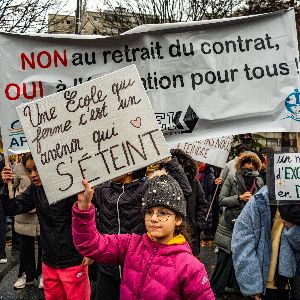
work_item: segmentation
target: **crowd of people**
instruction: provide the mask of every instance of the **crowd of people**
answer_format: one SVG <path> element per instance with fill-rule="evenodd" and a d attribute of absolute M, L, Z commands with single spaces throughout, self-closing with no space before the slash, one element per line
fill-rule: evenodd
<path fill-rule="evenodd" d="M 15 166 L 6 166 L 1 158 L 0 229 L 0 263 L 6 263 L 5 238 L 6 216 L 14 216 L 14 230 L 19 234 L 20 246 L 20 268 L 14 287 L 21 288 L 37 283 L 43 289 L 47 300 L 72 299 L 91 299 L 90 280 L 96 281 L 96 299 L 208 299 L 239 299 L 243 297 L 251 299 L 281 299 L 300 300 L 300 205 L 296 202 L 289 204 L 270 201 L 268 191 L 271 187 L 266 185 L 266 172 L 268 161 L 265 152 L 255 153 L 244 143 L 236 147 L 235 158 L 227 163 L 223 171 L 206 163 L 197 161 L 180 149 L 171 149 L 171 157 L 142 169 L 127 174 L 91 188 L 87 181 L 83 180 L 83 192 L 49 206 L 38 171 L 31 153 L 24 154 L 20 163 Z M 214 241 L 217 257 L 213 276 L 209 279 L 205 267 L 198 258 L 204 241 Z M 8 186 L 13 183 L 14 197 L 10 197 Z M 38 248 L 38 262 L 35 257 L 36 244 Z"/>

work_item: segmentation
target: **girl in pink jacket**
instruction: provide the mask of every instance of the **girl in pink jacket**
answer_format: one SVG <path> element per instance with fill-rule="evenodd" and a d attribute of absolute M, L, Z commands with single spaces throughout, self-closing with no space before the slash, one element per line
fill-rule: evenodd
<path fill-rule="evenodd" d="M 142 236 L 131 234 L 123 234 L 117 235 L 101 234 L 96 230 L 94 205 L 90 203 L 94 192 L 84 179 L 85 192 L 78 195 L 78 202 L 74 204 L 72 230 L 74 244 L 81 255 L 86 256 L 100 263 L 120 265 L 122 269 L 121 295 L 120 300 L 147 299 L 156 299 L 163 300 L 167 299 L 210 300 L 215 300 L 204 265 L 193 256 L 190 248 L 185 238 L 186 226 L 186 205 L 183 193 L 177 182 L 170 175 L 162 175 L 149 180 L 147 189 L 143 201 L 144 205 L 145 225 L 148 232 Z"/>

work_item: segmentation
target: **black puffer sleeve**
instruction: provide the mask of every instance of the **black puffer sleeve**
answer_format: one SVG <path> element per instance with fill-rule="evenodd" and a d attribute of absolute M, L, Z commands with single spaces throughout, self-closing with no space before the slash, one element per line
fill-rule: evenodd
<path fill-rule="evenodd" d="M 0 193 L 0 200 L 2 204 L 4 211 L 6 215 L 15 215 L 27 212 L 29 212 L 35 208 L 36 208 L 33 195 L 33 185 L 31 185 L 20 195 L 15 198 L 11 199 L 9 197 L 8 188 L 6 184 L 5 184 L 2 189 Z"/>
<path fill-rule="evenodd" d="M 179 184 L 186 198 L 192 194 L 192 189 L 189 182 L 187 177 L 182 167 L 179 163 L 176 157 L 172 157 L 172 159 L 164 165 L 164 166 L 168 172 Z"/>

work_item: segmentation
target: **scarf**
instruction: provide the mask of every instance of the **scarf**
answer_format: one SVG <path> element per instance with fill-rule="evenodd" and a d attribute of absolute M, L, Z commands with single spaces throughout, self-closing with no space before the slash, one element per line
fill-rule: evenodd
<path fill-rule="evenodd" d="M 247 191 L 250 191 L 253 185 L 254 185 L 255 179 L 258 175 L 259 177 L 259 172 L 254 170 L 254 171 L 244 168 L 242 168 L 242 174 L 245 184 L 245 186 Z"/>

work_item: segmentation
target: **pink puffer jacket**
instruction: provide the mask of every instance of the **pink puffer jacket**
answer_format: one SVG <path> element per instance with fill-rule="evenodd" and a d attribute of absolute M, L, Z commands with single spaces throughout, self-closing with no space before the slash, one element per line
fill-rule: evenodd
<path fill-rule="evenodd" d="M 74 244 L 81 255 L 88 257 L 100 263 L 113 264 L 117 264 L 122 265 L 123 271 L 120 300 L 128 300 L 147 299 L 168 300 L 185 299 L 192 300 L 196 299 L 207 300 L 215 299 L 212 291 L 210 285 L 206 271 L 202 263 L 193 256 L 187 243 L 183 244 L 166 245 L 152 241 L 146 234 L 142 236 L 133 234 L 109 235 L 108 234 L 102 235 L 97 231 L 95 224 L 95 212 L 93 204 L 89 210 L 83 211 L 79 209 L 76 202 L 73 207 L 73 218 L 72 231 Z"/>

